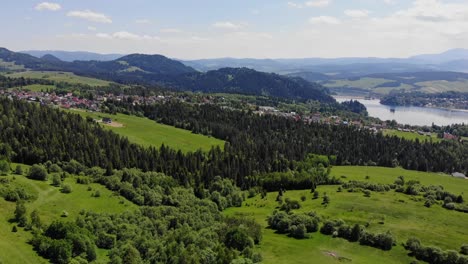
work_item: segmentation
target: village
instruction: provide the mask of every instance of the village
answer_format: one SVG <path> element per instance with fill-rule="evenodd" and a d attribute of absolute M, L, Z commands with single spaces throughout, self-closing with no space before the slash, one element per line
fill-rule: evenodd
<path fill-rule="evenodd" d="M 175 94 L 153 95 L 148 96 L 126 95 L 123 94 L 117 95 L 111 93 L 96 95 L 91 99 L 83 98 L 82 96 L 78 96 L 71 92 L 60 94 L 52 92 L 17 90 L 13 90 L 0 90 L 0 95 L 12 99 L 14 98 L 31 102 L 36 102 L 44 105 L 66 109 L 75 108 L 93 112 L 99 112 L 103 111 L 102 107 L 104 102 L 109 101 L 126 101 L 131 100 L 135 105 L 140 104 L 151 104 L 159 102 L 165 102 L 173 100 L 184 102 L 190 101 L 194 103 L 207 104 L 215 104 L 220 102 L 211 96 L 205 96 L 196 100 L 192 97 L 182 94 Z M 369 130 L 375 133 L 388 129 L 394 129 L 401 132 L 407 132 L 416 133 L 423 136 L 431 137 L 432 132 L 427 132 L 410 128 L 404 125 L 400 124 L 389 126 L 388 122 L 369 122 L 361 119 L 353 120 L 349 120 L 336 115 L 325 115 L 319 112 L 304 114 L 299 114 L 295 112 L 288 112 L 282 111 L 270 106 L 257 106 L 254 113 L 260 115 L 274 115 L 281 116 L 303 122 L 308 124 L 315 123 L 321 123 L 331 125 L 336 125 L 353 126 Z M 443 138 L 449 140 L 461 140 L 456 136 L 444 131 Z M 222 97 L 217 99 L 225 100 Z M 110 120 L 102 120 L 105 122 Z M 251 107 L 256 107 L 252 104 Z"/>

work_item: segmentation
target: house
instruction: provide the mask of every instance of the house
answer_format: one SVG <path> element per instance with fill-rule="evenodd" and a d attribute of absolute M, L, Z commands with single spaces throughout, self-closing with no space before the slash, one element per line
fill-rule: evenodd
<path fill-rule="evenodd" d="M 104 117 L 103 119 L 102 117 L 102 122 L 106 124 L 108 124 L 112 123 L 112 119 L 108 117 Z"/>
<path fill-rule="evenodd" d="M 443 137 L 444 139 L 453 140 L 457 140 L 458 138 L 458 137 L 449 133 L 445 132 L 444 131 Z"/>

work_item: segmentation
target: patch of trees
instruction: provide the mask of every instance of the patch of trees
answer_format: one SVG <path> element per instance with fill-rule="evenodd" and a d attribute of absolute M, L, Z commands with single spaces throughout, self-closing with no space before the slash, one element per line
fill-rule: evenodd
<path fill-rule="evenodd" d="M 432 264 L 464 264 L 468 263 L 468 256 L 463 255 L 463 246 L 460 254 L 454 250 L 448 250 L 444 251 L 437 247 L 431 246 L 426 246 L 422 245 L 420 241 L 416 238 L 409 238 L 404 245 L 406 250 L 410 251 L 410 255 L 414 256 L 419 260 L 425 261 Z"/>
<path fill-rule="evenodd" d="M 268 217 L 268 221 L 269 227 L 275 230 L 281 234 L 287 234 L 292 237 L 299 239 L 308 238 L 310 233 L 317 232 L 319 229 L 320 218 L 314 212 L 296 214 L 294 213 L 288 213 L 281 211 L 274 211 L 272 215 Z"/>
<path fill-rule="evenodd" d="M 47 227 L 43 233 L 38 233 L 32 238 L 31 243 L 38 254 L 48 259 L 53 263 L 64 264 L 69 263 L 73 259 L 76 261 L 83 261 L 90 262 L 96 259 L 96 246 L 91 233 L 87 229 L 83 228 L 72 222 L 54 221 Z"/>
<path fill-rule="evenodd" d="M 74 222 L 57 221 L 42 229 L 36 230 L 32 243 L 38 254 L 56 263 L 82 262 L 94 260 L 96 247 L 110 250 L 109 255 L 112 263 L 230 263 L 238 258 L 255 263 L 262 260 L 261 255 L 255 252 L 254 246 L 262 240 L 261 226 L 252 218 L 242 215 L 223 217 L 221 210 L 230 206 L 239 206 L 244 199 L 243 194 L 230 180 L 217 177 L 208 189 L 198 189 L 182 186 L 173 178 L 157 172 L 145 172 L 135 169 L 114 170 L 112 175 L 104 176 L 104 170 L 96 168 L 86 168 L 76 161 L 60 163 L 62 170 L 73 170 L 78 169 L 89 174 L 89 178 L 104 185 L 110 190 L 139 205 L 139 209 L 118 214 L 102 214 L 82 211 Z M 23 217 L 27 224 L 26 209 L 21 202 L 17 219 Z M 49 169 L 56 166 L 44 166 Z M 201 198 L 195 196 L 198 191 Z M 85 176 L 78 176 L 79 180 Z"/>
<path fill-rule="evenodd" d="M 330 235 L 334 237 L 340 237 L 345 239 L 351 242 L 358 242 L 362 245 L 366 245 L 384 250 L 391 250 L 394 245 L 396 245 L 396 240 L 392 234 L 388 231 L 384 233 L 374 234 L 366 231 L 364 227 L 358 224 L 351 226 L 347 225 L 343 220 L 329 220 L 324 223 L 320 229 L 321 234 Z"/>
<path fill-rule="evenodd" d="M 34 84 L 49 85 L 53 85 L 54 83 L 55 82 L 49 80 L 43 79 L 38 79 L 26 78 L 22 77 L 16 78 L 7 77 L 0 75 L 0 89 L 3 88 L 8 88 L 21 87 L 30 85 Z"/>
<path fill-rule="evenodd" d="M 341 103 L 341 106 L 346 110 L 353 112 L 353 113 L 362 114 L 366 116 L 368 115 L 367 110 L 365 106 L 363 104 L 356 100 L 352 100 L 348 101 L 345 101 Z"/>
<path fill-rule="evenodd" d="M 378 183 L 366 182 L 352 180 L 352 181 L 347 182 L 342 184 L 343 189 L 348 189 L 348 191 L 352 192 L 356 190 L 354 189 L 361 190 L 367 190 L 377 192 L 387 192 L 396 187 L 394 185 L 382 184 Z"/>
<path fill-rule="evenodd" d="M 452 210 L 463 212 L 468 212 L 468 206 L 464 205 L 464 199 L 462 195 L 457 195 L 449 192 L 445 190 L 443 186 L 437 186 L 431 185 L 427 186 L 421 185 L 419 181 L 411 180 L 406 182 L 403 176 L 399 176 L 395 182 L 396 187 L 395 191 L 404 193 L 408 195 L 416 196 L 421 195 L 425 198 L 424 206 L 430 207 L 438 201 L 443 201 L 442 206 L 447 209 Z"/>

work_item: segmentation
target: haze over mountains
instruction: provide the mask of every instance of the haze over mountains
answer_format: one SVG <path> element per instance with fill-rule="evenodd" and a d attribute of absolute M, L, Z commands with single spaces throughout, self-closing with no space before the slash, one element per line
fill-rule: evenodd
<path fill-rule="evenodd" d="M 418 55 L 407 58 L 377 58 L 371 57 L 329 58 L 271 59 L 259 59 L 245 58 L 241 59 L 231 58 L 202 59 L 198 60 L 180 60 L 186 65 L 200 71 L 216 70 L 222 68 L 229 67 L 234 68 L 245 67 L 265 72 L 272 72 L 280 74 L 286 74 L 302 72 L 311 72 L 328 74 L 332 73 L 337 77 L 344 78 L 348 77 L 379 73 L 413 72 L 432 71 L 449 71 L 468 72 L 468 49 L 452 49 L 445 52 L 437 54 L 428 54 Z M 37 57 L 41 57 L 48 54 L 52 55 L 63 61 L 86 60 L 109 61 L 125 56 L 121 54 L 102 54 L 87 52 L 45 51 L 37 51 L 33 50 L 23 52 Z"/>

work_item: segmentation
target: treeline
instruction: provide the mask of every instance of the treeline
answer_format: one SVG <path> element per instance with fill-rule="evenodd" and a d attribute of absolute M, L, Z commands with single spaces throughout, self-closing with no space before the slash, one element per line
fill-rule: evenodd
<path fill-rule="evenodd" d="M 245 158 L 244 164 L 248 165 L 254 170 L 260 172 L 283 171 L 288 168 L 291 161 L 304 159 L 308 153 L 315 153 L 329 156 L 336 155 L 336 164 L 341 165 L 351 164 L 358 165 L 373 164 L 383 166 L 401 166 L 407 169 L 426 171 L 442 171 L 446 172 L 459 171 L 468 172 L 468 145 L 445 141 L 440 143 L 425 142 L 425 143 L 414 142 L 397 137 L 388 137 L 352 126 L 329 125 L 315 123 L 307 124 L 283 117 L 273 115 L 259 116 L 247 111 L 238 111 L 224 109 L 215 105 L 192 105 L 178 102 L 149 105 L 135 105 L 124 102 L 108 102 L 117 110 L 125 109 L 132 113 L 140 113 L 159 122 L 190 130 L 194 132 L 209 135 L 225 140 L 230 143 L 226 148 L 226 152 L 235 152 Z"/>
<path fill-rule="evenodd" d="M 30 85 L 34 84 L 49 85 L 53 85 L 54 83 L 55 82 L 49 80 L 43 79 L 36 79 L 20 77 L 21 78 L 13 78 L 7 77 L 0 75 L 0 89 L 2 88 L 6 88 L 21 87 Z"/>
<path fill-rule="evenodd" d="M 466 102 L 468 102 L 468 93 L 457 92 L 451 91 L 446 92 L 431 94 L 420 92 L 396 92 L 385 96 L 381 99 L 381 103 L 386 105 L 401 106 L 425 106 L 429 104 L 436 107 L 446 107 L 460 109 L 468 109 L 468 106 Z"/>

